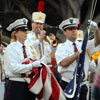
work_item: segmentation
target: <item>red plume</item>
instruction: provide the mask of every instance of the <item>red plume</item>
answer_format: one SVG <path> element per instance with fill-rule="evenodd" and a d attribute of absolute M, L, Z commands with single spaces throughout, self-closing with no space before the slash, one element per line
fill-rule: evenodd
<path fill-rule="evenodd" d="M 80 29 L 81 25 L 80 23 L 80 19 L 79 21 L 78 28 L 76 29 Z"/>
<path fill-rule="evenodd" d="M 39 1 L 38 4 L 38 10 L 39 12 L 43 12 L 44 11 L 44 7 L 45 3 L 44 1 Z"/>

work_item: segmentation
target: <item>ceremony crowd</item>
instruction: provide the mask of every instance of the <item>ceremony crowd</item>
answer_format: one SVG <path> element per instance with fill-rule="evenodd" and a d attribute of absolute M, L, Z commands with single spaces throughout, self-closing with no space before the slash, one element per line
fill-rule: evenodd
<path fill-rule="evenodd" d="M 31 25 L 32 29 L 30 32 L 27 25 L 28 21 L 26 18 L 22 18 L 17 20 L 10 24 L 7 28 L 8 31 L 11 32 L 11 40 L 10 44 L 6 47 L 2 46 L 2 44 L 1 43 L 0 49 L 1 56 L 2 62 L 3 60 L 2 67 L 3 71 L 4 69 L 5 77 L 5 87 L 4 100 L 89 100 L 89 83 L 88 78 L 89 72 L 95 71 L 96 72 L 94 80 L 93 88 L 92 93 L 93 100 L 100 100 L 100 59 L 99 55 L 100 51 L 100 34 L 98 26 L 96 22 L 89 20 L 86 22 L 90 24 L 89 25 L 87 31 L 89 31 L 85 34 L 93 33 L 94 34 L 94 38 L 92 40 L 88 40 L 87 43 L 86 47 L 86 51 L 84 55 L 84 62 L 82 62 L 84 66 L 81 76 L 82 77 L 82 81 L 80 84 L 80 89 L 77 95 L 77 83 L 75 83 L 75 79 L 74 74 L 76 69 L 79 62 L 79 57 L 82 52 L 82 44 L 84 40 L 84 36 L 85 32 L 82 32 L 84 31 L 78 29 L 79 22 L 79 18 L 69 18 L 65 20 L 62 21 L 59 26 L 59 29 L 62 30 L 66 40 L 64 43 L 59 43 L 56 37 L 53 33 L 46 35 L 46 30 L 44 30 L 45 21 L 46 17 L 46 14 L 41 12 L 33 12 L 32 15 L 32 20 Z M 65 91 L 69 85 L 69 84 L 73 78 L 74 76 L 74 87 L 70 86 L 70 89 L 67 94 Z M 55 84 L 56 84 L 54 90 L 52 89 L 50 93 L 49 87 L 50 89 L 53 88 L 52 84 Z M 48 88 L 47 89 L 45 86 L 46 83 Z M 56 85 L 59 88 L 57 91 Z M 79 67 L 83 66 L 80 64 Z M 49 83 L 52 87 L 50 88 Z M 70 95 L 71 91 L 73 93 Z M 51 76 L 49 75 L 51 72 Z M 58 91 L 59 90 L 60 90 L 59 94 Z M 41 92 L 40 90 L 41 87 Z M 55 95 L 58 94 L 60 95 Z"/>

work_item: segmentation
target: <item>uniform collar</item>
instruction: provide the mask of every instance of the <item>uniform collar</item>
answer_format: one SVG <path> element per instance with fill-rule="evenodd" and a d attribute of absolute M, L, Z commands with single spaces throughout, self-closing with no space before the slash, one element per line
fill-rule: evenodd
<path fill-rule="evenodd" d="M 22 48 L 23 44 L 18 41 L 16 41 L 17 45 L 21 48 Z M 25 45 L 25 44 L 24 43 L 24 45 Z"/>
<path fill-rule="evenodd" d="M 36 33 L 33 31 L 31 31 L 32 35 L 36 35 L 34 36 L 37 37 Z M 38 35 L 39 35 L 39 34 L 38 33 Z"/>
<path fill-rule="evenodd" d="M 73 45 L 73 42 L 67 39 L 66 42 L 67 43 L 70 45 Z M 77 41 L 74 42 L 77 44 Z"/>

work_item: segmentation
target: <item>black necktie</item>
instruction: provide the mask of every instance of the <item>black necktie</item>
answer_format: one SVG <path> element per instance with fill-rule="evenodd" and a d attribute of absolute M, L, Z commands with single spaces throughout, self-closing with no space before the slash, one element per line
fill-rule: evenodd
<path fill-rule="evenodd" d="M 23 48 L 23 52 L 24 58 L 27 58 L 27 55 L 25 49 L 25 45 L 23 45 L 22 48 Z"/>

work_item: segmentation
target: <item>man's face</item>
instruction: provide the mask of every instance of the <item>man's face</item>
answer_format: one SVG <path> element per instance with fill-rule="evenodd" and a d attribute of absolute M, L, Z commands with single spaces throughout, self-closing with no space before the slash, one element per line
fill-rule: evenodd
<path fill-rule="evenodd" d="M 77 37 L 77 28 L 73 28 L 71 29 L 67 29 L 64 31 L 64 35 L 67 36 L 65 37 L 71 41 L 75 41 Z"/>
<path fill-rule="evenodd" d="M 32 23 L 32 31 L 36 33 L 37 34 L 41 31 L 39 30 L 43 30 L 44 24 L 43 23 L 33 22 Z"/>
<path fill-rule="evenodd" d="M 27 31 L 23 31 L 19 30 L 20 31 L 17 31 L 15 35 L 17 40 L 20 41 L 24 42 L 26 40 L 27 36 Z"/>

